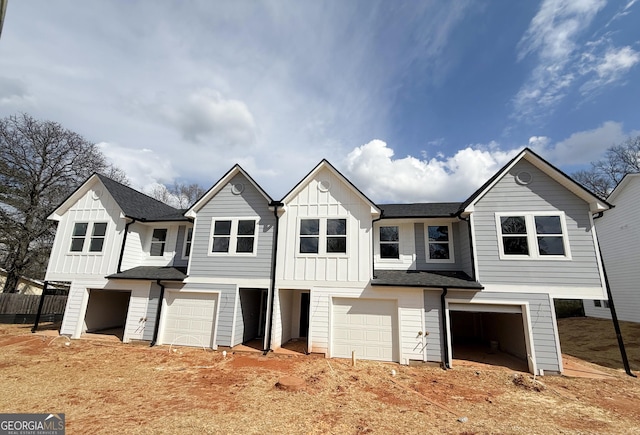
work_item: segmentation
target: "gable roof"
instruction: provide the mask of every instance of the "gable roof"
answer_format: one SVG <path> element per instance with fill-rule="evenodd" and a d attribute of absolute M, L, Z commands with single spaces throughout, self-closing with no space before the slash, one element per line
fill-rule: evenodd
<path fill-rule="evenodd" d="M 184 216 L 182 211 L 172 207 L 146 195 L 128 186 L 126 186 L 103 175 L 94 173 L 77 189 L 67 197 L 49 217 L 49 219 L 57 220 L 97 182 L 101 183 L 113 198 L 120 208 L 123 214 L 127 217 L 142 221 L 150 222 L 159 221 L 187 221 L 188 219 Z"/>
<path fill-rule="evenodd" d="M 297 184 L 284 196 L 281 202 L 285 204 L 291 200 L 313 177 L 323 169 L 327 169 L 342 181 L 365 202 L 371 207 L 372 214 L 379 215 L 381 212 L 380 208 L 363 193 L 349 180 L 341 173 L 327 160 L 323 158 L 317 166 L 313 169 Z"/>
<path fill-rule="evenodd" d="M 612 202 L 626 187 L 630 183 L 634 180 L 640 177 L 640 173 L 629 173 L 624 175 L 622 179 L 615 187 L 612 191 L 607 198 L 607 201 Z"/>
<path fill-rule="evenodd" d="M 596 212 L 608 210 L 612 206 L 607 202 L 599 197 L 574 180 L 562 171 L 550 163 L 528 148 L 525 148 L 477 190 L 463 203 L 458 211 L 458 214 L 468 213 L 472 212 L 475 205 L 511 168 L 520 161 L 524 159 L 530 163 L 583 200 L 589 204 L 592 212 Z"/>
<path fill-rule="evenodd" d="M 268 204 L 272 202 L 272 199 L 239 164 L 236 164 L 225 174 L 199 199 L 185 212 L 185 216 L 195 218 L 198 211 L 206 204 L 237 174 L 242 174 L 256 189 L 264 197 Z"/>
<path fill-rule="evenodd" d="M 462 203 L 458 202 L 443 202 L 441 203 L 423 203 L 401 204 L 382 204 L 378 206 L 382 211 L 382 219 L 417 218 L 435 218 L 452 217 L 456 215 Z"/>

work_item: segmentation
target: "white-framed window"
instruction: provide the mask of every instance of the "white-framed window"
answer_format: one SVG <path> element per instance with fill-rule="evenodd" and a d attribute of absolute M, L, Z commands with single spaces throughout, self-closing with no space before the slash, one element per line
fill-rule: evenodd
<path fill-rule="evenodd" d="M 299 231 L 298 254 L 316 254 L 339 255 L 347 253 L 347 218 L 301 218 L 299 221 Z"/>
<path fill-rule="evenodd" d="M 193 233 L 193 227 L 188 227 L 190 228 L 186 228 L 184 241 L 183 246 L 182 257 L 183 259 L 187 259 L 189 258 L 192 245 Z"/>
<path fill-rule="evenodd" d="M 247 218 L 212 218 L 209 255 L 255 255 L 257 246 L 257 233 L 258 219 L 253 217 Z"/>
<path fill-rule="evenodd" d="M 399 259 L 399 255 L 400 251 L 399 246 L 399 227 L 396 225 L 390 225 L 388 226 L 380 226 L 379 231 L 379 250 L 381 259 Z"/>
<path fill-rule="evenodd" d="M 163 256 L 164 254 L 166 243 L 168 230 L 165 228 L 157 228 L 153 229 L 150 247 L 150 256 Z"/>
<path fill-rule="evenodd" d="M 564 212 L 516 212 L 514 213 L 496 213 L 496 221 L 500 259 L 571 259 Z"/>
<path fill-rule="evenodd" d="M 425 224 L 426 240 L 427 247 L 426 256 L 426 262 L 432 262 L 450 263 L 454 262 L 454 253 L 452 227 L 450 223 L 443 223 L 439 224 Z"/>
<path fill-rule="evenodd" d="M 85 242 L 88 232 L 90 226 L 91 228 L 91 234 L 89 243 L 86 249 L 88 252 L 94 254 L 101 253 L 104 247 L 104 243 L 106 236 L 107 222 L 75 222 L 74 225 L 71 239 L 71 243 L 69 251 L 72 253 L 81 253 L 85 252 Z"/>

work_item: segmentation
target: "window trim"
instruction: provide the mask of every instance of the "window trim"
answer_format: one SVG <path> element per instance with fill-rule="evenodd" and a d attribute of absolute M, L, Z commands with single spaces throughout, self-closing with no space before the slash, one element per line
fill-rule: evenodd
<path fill-rule="evenodd" d="M 148 256 L 151 258 L 162 258 L 167 256 L 167 244 L 169 237 L 170 232 L 168 227 L 151 227 L 150 229 L 148 249 Z M 161 255 L 151 255 L 151 249 L 154 242 L 153 239 L 153 234 L 155 230 L 166 230 L 165 236 L 165 240 L 161 243 L 163 243 L 163 249 Z M 159 241 L 154 243 L 160 243 Z"/>
<path fill-rule="evenodd" d="M 207 255 L 211 257 L 221 257 L 236 256 L 247 257 L 256 256 L 257 252 L 259 228 L 259 222 L 260 218 L 256 216 L 240 217 L 227 217 L 217 216 L 211 218 L 211 222 L 209 240 L 207 246 Z M 238 235 L 238 227 L 239 221 L 254 221 L 253 248 L 253 252 L 236 252 Z M 215 225 L 216 221 L 231 221 L 231 226 L 229 238 L 229 250 L 226 252 L 212 252 Z"/>
<path fill-rule="evenodd" d="M 454 241 L 452 223 L 445 221 L 425 221 L 424 224 L 425 252 L 425 263 L 433 263 L 448 264 L 455 263 L 455 256 Z M 438 226 L 447 226 L 449 239 L 447 242 L 449 250 L 449 259 L 430 259 L 430 243 L 445 243 L 436 241 L 432 242 L 429 241 L 429 234 L 428 227 L 435 227 Z"/>
<path fill-rule="evenodd" d="M 546 260 L 557 261 L 567 261 L 572 259 L 568 233 L 566 223 L 566 217 L 564 211 L 549 211 L 533 212 L 529 211 L 525 212 L 513 211 L 515 212 L 503 212 L 495 213 L 496 232 L 499 255 L 500 260 L 531 260 L 542 261 Z M 543 217 L 546 216 L 558 216 L 560 219 L 564 252 L 564 255 L 543 255 L 539 254 L 538 236 L 535 223 L 535 217 Z M 504 254 L 501 219 L 503 217 L 518 217 L 516 216 L 524 217 L 525 221 L 527 242 L 529 249 L 529 255 L 524 255 Z M 559 235 L 551 235 L 557 237 Z"/>
<path fill-rule="evenodd" d="M 67 251 L 67 255 L 103 255 L 107 244 L 109 226 L 109 222 L 105 220 L 87 221 L 82 220 L 78 221 L 73 221 L 71 228 L 70 242 Z M 103 243 L 100 251 L 90 251 L 91 241 L 95 238 L 103 238 Z M 73 236 L 76 224 L 87 224 L 86 230 L 83 236 Z M 96 236 L 93 235 L 95 224 L 105 224 L 105 236 Z M 82 249 L 78 251 L 73 251 L 71 250 L 73 239 L 79 239 L 82 238 Z"/>
<path fill-rule="evenodd" d="M 349 217 L 345 215 L 339 215 L 337 216 L 300 216 L 297 218 L 296 229 L 296 239 L 295 253 L 296 257 L 309 257 L 316 258 L 320 257 L 339 258 L 345 258 L 349 256 L 349 239 L 351 230 Z M 302 220 L 319 220 L 318 249 L 318 253 L 304 253 L 300 252 L 300 247 L 301 235 L 300 233 Z M 343 236 L 341 235 L 335 236 L 327 234 L 327 221 L 330 219 L 341 219 L 345 220 L 345 228 L 346 234 Z M 345 237 L 345 252 L 327 252 L 327 237 Z"/>
<path fill-rule="evenodd" d="M 377 228 L 376 234 L 377 258 L 376 260 L 382 262 L 394 263 L 398 263 L 402 261 L 401 240 L 401 224 L 381 224 Z M 380 231 L 382 227 L 393 227 L 397 228 L 398 236 L 398 240 L 389 242 L 389 241 L 382 242 L 380 235 Z M 392 258 L 382 257 L 382 253 L 381 246 L 383 243 L 388 244 L 394 244 L 394 243 L 398 245 L 398 258 Z"/>
<path fill-rule="evenodd" d="M 184 260 L 188 260 L 190 259 L 191 251 L 193 247 L 193 241 L 194 227 L 188 227 L 188 225 L 185 229 L 182 250 L 182 254 L 181 259 Z M 188 237 L 190 231 L 191 233 L 191 239 L 189 242 Z M 189 250 L 187 250 L 187 244 L 189 244 Z"/>

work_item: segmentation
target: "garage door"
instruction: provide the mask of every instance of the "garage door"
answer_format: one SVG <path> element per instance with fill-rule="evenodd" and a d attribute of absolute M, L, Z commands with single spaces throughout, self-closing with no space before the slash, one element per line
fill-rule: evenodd
<path fill-rule="evenodd" d="M 356 354 L 356 357 L 362 359 L 386 361 L 397 361 L 397 338 L 398 334 L 397 323 L 397 306 L 396 301 L 385 300 L 333 298 L 332 333 L 332 357 L 350 358 L 353 350 Z"/>
<path fill-rule="evenodd" d="M 215 318 L 217 294 L 183 293 L 169 292 L 166 298 L 167 307 L 163 337 L 163 344 L 212 347 Z"/>

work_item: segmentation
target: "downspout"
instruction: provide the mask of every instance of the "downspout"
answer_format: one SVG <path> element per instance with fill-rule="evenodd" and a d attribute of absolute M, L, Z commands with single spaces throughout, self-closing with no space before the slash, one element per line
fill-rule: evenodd
<path fill-rule="evenodd" d="M 448 349 L 449 345 L 448 334 L 448 326 L 445 313 L 446 313 L 446 296 L 449 290 L 445 287 L 443 287 L 443 291 L 441 295 L 441 308 L 443 341 L 443 350 L 444 356 L 442 365 L 444 370 L 450 369 L 449 362 L 449 354 Z"/>
<path fill-rule="evenodd" d="M 136 218 L 131 218 L 132 220 L 125 225 L 124 234 L 123 240 L 120 253 L 119 258 L 117 269 L 117 273 L 120 273 L 122 264 L 125 247 L 128 233 L 129 226 L 133 223 L 136 222 Z"/>
<path fill-rule="evenodd" d="M 606 270 L 604 259 L 600 245 L 598 243 L 598 248 L 602 266 L 603 273 L 610 311 L 622 359 L 626 374 L 632 377 L 638 377 L 632 373 L 630 367 L 624 343 L 612 296 L 611 289 Z M 594 219 L 600 218 L 603 214 L 601 211 Z"/>
<path fill-rule="evenodd" d="M 271 351 L 271 344 L 274 310 L 275 288 L 276 279 L 277 253 L 279 221 L 278 212 L 278 207 L 283 205 L 280 201 L 272 201 L 270 205 L 274 207 L 274 215 L 275 219 L 273 240 L 272 257 L 271 274 L 270 291 L 271 295 L 269 307 L 269 324 L 265 331 L 266 335 L 266 347 L 263 351 L 264 356 Z"/>
<path fill-rule="evenodd" d="M 44 284 L 41 296 L 39 302 L 38 310 L 36 316 L 34 324 L 31 330 L 32 333 L 35 333 L 37 330 L 43 308 L 45 296 L 47 292 L 48 288 L 48 281 L 44 281 Z"/>
<path fill-rule="evenodd" d="M 161 282 L 159 279 L 155 281 L 160 288 L 160 293 L 157 306 L 156 317 L 154 328 L 153 337 L 149 347 L 155 346 L 157 341 L 158 336 L 160 319 L 162 308 L 163 299 L 164 299 L 165 286 L 161 284 Z"/>

